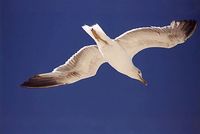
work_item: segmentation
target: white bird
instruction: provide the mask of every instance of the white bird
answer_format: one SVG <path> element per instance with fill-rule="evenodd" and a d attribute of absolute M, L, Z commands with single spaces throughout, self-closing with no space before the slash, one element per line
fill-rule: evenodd
<path fill-rule="evenodd" d="M 115 69 L 119 72 L 131 78 L 138 80 L 147 86 L 147 82 L 142 78 L 142 73 L 132 62 L 132 57 L 142 50 L 147 48 L 156 47 L 167 48 L 171 48 L 179 44 L 183 43 L 192 35 L 196 28 L 197 22 L 193 20 L 182 20 L 180 21 L 172 21 L 170 25 L 161 27 L 145 27 L 133 29 L 124 33 L 118 37 L 114 39 L 109 38 L 101 28 L 98 24 L 91 26 L 84 25 L 82 28 L 93 38 L 97 45 L 89 45 L 82 48 L 70 58 L 66 62 L 66 63 L 56 68 L 51 72 L 36 75 L 30 78 L 21 85 L 25 87 L 39 88 L 43 88 L 50 87 L 67 84 L 70 84 L 89 77 L 95 76 L 99 67 L 104 63 L 108 63 Z"/>

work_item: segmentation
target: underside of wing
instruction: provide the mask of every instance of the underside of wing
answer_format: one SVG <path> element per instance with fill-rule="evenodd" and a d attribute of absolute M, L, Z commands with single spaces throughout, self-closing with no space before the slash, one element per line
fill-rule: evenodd
<path fill-rule="evenodd" d="M 146 27 L 134 29 L 126 32 L 115 39 L 120 45 L 120 46 L 126 50 L 128 54 L 132 57 L 140 51 L 147 48 L 156 47 L 167 48 L 171 48 L 186 41 L 193 33 L 195 31 L 197 24 L 197 22 L 193 20 L 183 20 L 179 21 L 172 21 L 170 25 L 162 27 Z"/>
<path fill-rule="evenodd" d="M 96 45 L 90 45 L 82 48 L 69 59 L 68 59 L 66 63 L 54 69 L 53 71 L 49 73 L 39 74 L 34 76 L 30 78 L 25 82 L 21 85 L 25 87 L 40 88 L 52 87 L 66 84 L 70 84 L 85 78 L 87 78 L 95 75 L 100 65 L 104 63 L 104 60 Z"/>

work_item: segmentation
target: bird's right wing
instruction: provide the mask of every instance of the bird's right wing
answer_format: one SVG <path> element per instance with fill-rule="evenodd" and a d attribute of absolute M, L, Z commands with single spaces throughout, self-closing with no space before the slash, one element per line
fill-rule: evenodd
<path fill-rule="evenodd" d="M 54 69 L 52 72 L 41 74 L 36 75 L 30 78 L 25 82 L 21 85 L 25 87 L 39 88 L 43 88 L 56 86 L 60 85 L 69 84 L 73 83 L 82 79 L 90 77 L 95 75 L 97 71 L 101 64 L 102 64 L 105 62 L 103 58 L 96 45 L 90 45 L 82 48 L 69 59 L 66 62 L 66 63 Z"/>
<path fill-rule="evenodd" d="M 153 47 L 170 48 L 175 46 L 184 42 L 191 36 L 195 29 L 197 25 L 197 22 L 193 20 L 183 20 L 181 21 L 172 21 L 170 25 L 161 27 L 149 27 L 137 28 L 126 32 L 115 39 L 115 41 L 117 41 L 122 48 L 124 48 L 128 55 L 132 57 L 140 51 L 144 49 Z"/>

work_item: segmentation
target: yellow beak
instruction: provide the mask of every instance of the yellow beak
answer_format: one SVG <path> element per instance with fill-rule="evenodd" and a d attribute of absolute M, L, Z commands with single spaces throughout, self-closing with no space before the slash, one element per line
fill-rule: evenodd
<path fill-rule="evenodd" d="M 145 80 L 139 75 L 139 79 L 138 80 L 146 86 L 147 86 L 147 81 Z"/>

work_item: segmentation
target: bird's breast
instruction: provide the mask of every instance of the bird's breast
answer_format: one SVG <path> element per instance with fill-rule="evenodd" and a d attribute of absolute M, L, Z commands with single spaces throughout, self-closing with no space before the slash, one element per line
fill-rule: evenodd
<path fill-rule="evenodd" d="M 99 48 L 105 60 L 114 68 L 118 71 L 121 72 L 123 72 L 131 68 L 132 68 L 132 61 L 130 57 L 128 55 L 123 48 L 121 48 L 118 44 L 114 42 L 113 44 L 100 46 Z"/>

